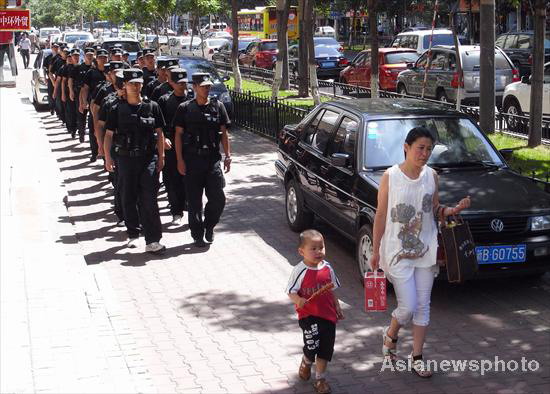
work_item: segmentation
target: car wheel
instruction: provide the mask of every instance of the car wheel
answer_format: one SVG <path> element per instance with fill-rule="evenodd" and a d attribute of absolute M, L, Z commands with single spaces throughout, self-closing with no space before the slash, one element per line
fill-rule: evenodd
<path fill-rule="evenodd" d="M 366 273 L 370 268 L 369 260 L 372 256 L 373 252 L 373 237 L 372 228 L 370 224 L 364 224 L 360 229 L 357 237 L 356 250 L 356 258 L 359 270 L 360 278 L 362 283 Z"/>
<path fill-rule="evenodd" d="M 407 95 L 408 95 L 407 90 L 404 84 L 400 83 L 402 84 L 398 84 L 397 89 L 397 93 L 404 96 Z"/>
<path fill-rule="evenodd" d="M 449 101 L 448 97 L 443 89 L 440 89 L 437 94 L 437 97 L 436 97 L 438 101 L 446 103 L 449 103 Z"/>
<path fill-rule="evenodd" d="M 521 107 L 519 103 L 516 98 L 508 97 L 505 102 L 503 109 L 504 113 L 509 115 L 522 116 L 523 114 Z M 519 120 L 512 117 L 507 118 L 508 128 L 512 131 L 517 131 L 521 128 L 521 123 Z"/>
<path fill-rule="evenodd" d="M 292 231 L 299 232 L 309 227 L 313 221 L 313 213 L 305 208 L 302 194 L 296 181 L 291 179 L 287 184 L 286 189 L 285 205 L 287 222 Z"/>

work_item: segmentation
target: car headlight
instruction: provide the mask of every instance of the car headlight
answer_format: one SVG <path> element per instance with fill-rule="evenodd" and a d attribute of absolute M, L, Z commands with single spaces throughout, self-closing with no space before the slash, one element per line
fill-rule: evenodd
<path fill-rule="evenodd" d="M 532 217 L 531 220 L 531 231 L 539 231 L 546 230 L 550 229 L 550 215 L 546 215 L 544 216 L 540 216 Z"/>
<path fill-rule="evenodd" d="M 229 92 L 224 92 L 219 96 L 219 100 L 224 103 L 226 103 L 231 102 L 231 98 Z"/>

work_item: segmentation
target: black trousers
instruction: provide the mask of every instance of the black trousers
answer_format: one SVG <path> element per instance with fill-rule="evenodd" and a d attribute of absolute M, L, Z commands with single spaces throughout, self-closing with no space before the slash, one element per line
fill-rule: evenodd
<path fill-rule="evenodd" d="M 118 178 L 117 183 L 121 195 L 122 209 L 127 232 L 129 238 L 138 238 L 140 231 L 139 225 L 141 221 L 146 243 L 158 242 L 162 236 L 162 232 L 161 223 L 157 199 L 159 187 L 159 175 L 156 169 L 157 160 L 157 156 L 144 156 L 138 157 L 118 156 L 117 160 L 118 168 Z"/>
<path fill-rule="evenodd" d="M 75 93 L 75 97 L 76 117 L 76 125 L 78 133 L 79 136 L 83 136 L 85 135 L 86 127 L 86 121 L 87 113 L 86 109 L 83 114 L 79 111 L 80 101 L 79 97 L 79 93 L 78 89 Z"/>
<path fill-rule="evenodd" d="M 71 133 L 76 133 L 77 127 L 77 114 L 76 101 L 72 101 L 69 97 L 67 97 L 67 101 L 65 103 L 65 111 L 66 127 L 70 134 Z"/>
<path fill-rule="evenodd" d="M 61 92 L 59 91 L 58 90 L 57 95 L 55 101 L 56 108 L 56 112 L 59 119 L 64 123 L 66 122 L 65 111 L 65 106 L 61 98 Z"/>
<path fill-rule="evenodd" d="M 92 157 L 97 157 L 98 153 L 98 143 L 95 134 L 93 119 L 91 112 L 92 111 L 88 111 L 88 122 L 89 136 L 89 140 L 91 152 Z"/>
<path fill-rule="evenodd" d="M 51 112 L 55 110 L 55 99 L 53 99 L 53 89 L 54 91 L 53 85 L 51 81 L 48 76 L 47 84 L 48 90 L 48 106 Z"/>
<path fill-rule="evenodd" d="M 28 68 L 30 60 L 30 50 L 26 49 L 20 49 L 20 53 L 23 59 L 24 67 L 24 68 Z"/>
<path fill-rule="evenodd" d="M 183 216 L 183 212 L 186 208 L 185 177 L 180 174 L 177 169 L 177 160 L 174 148 L 165 151 L 165 165 L 163 169 L 163 181 L 167 194 L 172 216 L 178 215 Z"/>
<path fill-rule="evenodd" d="M 225 195 L 222 189 L 226 186 L 219 158 L 212 159 L 208 156 L 204 157 L 186 154 L 185 156 L 186 168 L 186 177 L 185 181 L 188 206 L 188 217 L 191 234 L 194 239 L 202 239 L 205 229 L 213 229 L 219 221 L 225 205 Z M 203 218 L 203 206 L 202 202 L 203 192 L 207 198 L 207 203 L 204 209 L 204 221 Z"/>
<path fill-rule="evenodd" d="M 125 220 L 124 219 L 121 196 L 119 182 L 118 157 L 115 151 L 114 144 L 111 149 L 111 156 L 114 162 L 114 171 L 109 174 L 109 179 L 113 187 L 114 203 L 114 211 L 119 221 Z"/>

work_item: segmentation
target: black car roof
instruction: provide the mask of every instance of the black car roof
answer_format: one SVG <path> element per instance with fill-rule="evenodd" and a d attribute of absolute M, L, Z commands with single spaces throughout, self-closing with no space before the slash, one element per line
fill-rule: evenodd
<path fill-rule="evenodd" d="M 326 103 L 347 110 L 367 116 L 376 116 L 381 115 L 383 116 L 394 117 L 416 115 L 430 115 L 465 116 L 465 115 L 443 104 L 436 103 L 412 98 L 379 98 L 377 99 L 364 98 L 360 99 L 348 100 L 344 99 L 331 101 Z"/>

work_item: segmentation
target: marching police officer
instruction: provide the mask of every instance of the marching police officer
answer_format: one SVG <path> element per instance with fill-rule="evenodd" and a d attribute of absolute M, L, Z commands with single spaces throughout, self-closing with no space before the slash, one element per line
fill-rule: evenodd
<path fill-rule="evenodd" d="M 131 67 L 129 59 L 129 52 L 125 50 L 123 50 L 122 57 L 122 61 L 124 62 L 125 66 L 124 68 L 129 68 Z"/>
<path fill-rule="evenodd" d="M 60 57 L 55 60 L 51 68 L 51 72 L 55 75 L 54 80 L 54 86 L 53 97 L 55 100 L 55 110 L 59 119 L 60 119 L 62 123 L 66 123 L 63 99 L 62 95 L 63 93 L 62 77 L 63 69 L 66 64 L 69 50 L 61 44 L 63 43 L 59 43 L 60 52 L 59 50 Z"/>
<path fill-rule="evenodd" d="M 161 253 L 165 250 L 165 246 L 159 243 L 162 236 L 162 231 L 157 199 L 159 184 L 159 173 L 164 166 L 164 140 L 162 128 L 166 125 L 158 104 L 147 99 L 142 99 L 140 93 L 143 83 L 143 71 L 138 69 L 123 69 L 126 100 L 118 102 L 108 114 L 106 125 L 105 151 L 106 167 L 108 171 L 113 171 L 114 163 L 110 153 L 113 141 L 117 155 L 118 175 L 118 185 L 120 189 L 124 219 L 127 228 L 128 238 L 127 246 L 135 249 L 137 242 L 140 231 L 139 224 L 141 221 L 145 237 L 146 245 L 145 252 L 156 253 Z"/>
<path fill-rule="evenodd" d="M 72 98 L 75 102 L 77 128 L 80 142 L 84 142 L 86 123 L 86 110 L 82 108 L 80 95 L 84 82 L 85 76 L 92 66 L 94 56 L 94 52 L 93 48 L 89 47 L 84 49 L 84 62 L 81 63 L 74 66 L 72 75 L 70 75 L 69 84 L 69 88 L 73 90 Z"/>
<path fill-rule="evenodd" d="M 137 54 L 135 62 L 133 66 L 137 68 L 142 69 L 145 67 L 145 63 L 143 55 L 143 51 L 138 51 Z"/>
<path fill-rule="evenodd" d="M 186 176 L 185 182 L 188 207 L 189 225 L 194 242 L 197 247 L 205 247 L 204 237 L 210 244 L 214 239 L 214 227 L 218 222 L 225 205 L 225 195 L 223 191 L 225 184 L 223 173 L 220 165 L 221 157 L 219 147 L 221 141 L 225 155 L 224 168 L 227 173 L 230 169 L 231 160 L 229 139 L 227 131 L 230 121 L 224 105 L 215 98 L 209 98 L 210 87 L 213 83 L 208 73 L 195 73 L 192 78 L 195 95 L 194 99 L 183 103 L 178 107 L 173 121 L 176 129 L 176 146 L 177 164 L 179 173 Z M 208 201 L 205 207 L 203 221 L 203 208 L 202 201 L 204 191 Z"/>
<path fill-rule="evenodd" d="M 80 97 L 80 112 L 84 114 L 89 104 L 93 94 L 96 90 L 98 85 L 105 80 L 105 74 L 104 76 L 105 67 L 108 57 L 108 52 L 105 50 L 100 48 L 96 48 L 96 62 L 95 66 L 89 69 L 84 78 L 84 84 L 81 90 Z M 95 162 L 98 154 L 98 144 L 95 135 L 93 116 L 90 109 L 88 116 L 89 137 L 91 152 L 90 162 Z"/>
<path fill-rule="evenodd" d="M 77 112 L 75 92 L 73 81 L 73 75 L 80 62 L 80 51 L 77 47 L 70 51 L 70 55 L 68 58 L 68 63 L 65 67 L 64 72 L 63 82 L 66 87 L 65 96 L 66 124 L 68 132 L 70 133 L 72 138 L 75 138 L 77 127 Z"/>
<path fill-rule="evenodd" d="M 155 62 L 156 61 L 154 50 L 150 48 L 146 48 L 142 50 L 143 54 L 143 60 L 145 67 L 143 67 L 143 80 L 144 78 L 143 87 L 141 93 L 143 97 L 145 94 L 145 87 L 153 80 L 157 77 Z"/>
<path fill-rule="evenodd" d="M 53 43 L 51 47 L 51 53 L 44 58 L 43 65 L 47 76 L 48 98 L 48 106 L 50 110 L 50 114 L 53 115 L 55 110 L 55 101 L 53 97 L 54 84 L 53 83 L 55 78 L 51 71 L 51 66 L 52 68 L 53 63 L 60 55 L 58 54 L 59 46 L 57 43 Z"/>
<path fill-rule="evenodd" d="M 169 73 L 168 82 L 173 90 L 172 92 L 164 95 L 158 100 L 159 105 L 167 122 L 164 132 L 165 140 L 165 165 L 163 171 L 163 182 L 166 189 L 171 212 L 173 225 L 180 225 L 186 205 L 184 176 L 179 173 L 177 169 L 177 161 L 174 144 L 175 142 L 175 130 L 172 121 L 179 105 L 188 99 L 187 84 L 188 80 L 186 71 L 181 68 L 170 68 Z"/>
<path fill-rule="evenodd" d="M 149 87 L 150 93 L 150 98 L 154 101 L 158 101 L 164 95 L 171 92 L 172 88 L 168 81 L 170 77 L 170 69 L 178 66 L 178 58 L 169 58 L 162 60 L 157 60 L 158 76 L 157 80 L 150 83 L 150 84 L 155 84 L 154 88 Z"/>

